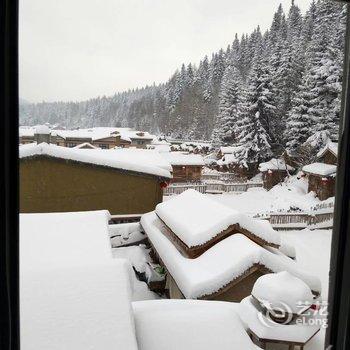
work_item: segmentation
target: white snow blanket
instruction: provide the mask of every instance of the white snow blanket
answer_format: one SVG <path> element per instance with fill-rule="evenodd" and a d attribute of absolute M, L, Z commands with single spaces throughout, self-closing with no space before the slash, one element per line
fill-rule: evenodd
<path fill-rule="evenodd" d="M 323 163 L 316 163 L 318 162 L 304 166 L 302 169 L 304 172 L 318 175 L 323 176 L 328 176 L 332 175 L 336 173 L 337 169 L 336 165 L 332 165 Z"/>
<path fill-rule="evenodd" d="M 103 166 L 137 172 L 168 178 L 172 178 L 171 173 L 172 169 L 170 164 L 165 162 L 156 151 L 143 150 L 115 149 L 108 150 L 98 149 L 83 149 L 63 147 L 52 144 L 41 143 L 41 144 L 32 143 L 32 144 L 21 145 L 19 148 L 19 152 L 20 158 L 24 158 L 39 155 L 45 155 L 51 157 L 77 161 L 90 164 Z"/>
<path fill-rule="evenodd" d="M 258 311 L 252 303 L 252 297 L 247 297 L 241 301 L 240 306 L 239 313 L 242 320 L 247 326 L 250 329 L 260 338 L 266 339 L 290 341 L 303 343 L 309 340 L 320 328 L 320 326 L 314 325 L 316 323 L 304 324 L 294 324 L 284 325 L 273 322 L 271 319 L 266 318 L 263 314 Z"/>
<path fill-rule="evenodd" d="M 258 278 L 255 283 L 251 294 L 267 307 L 267 309 L 273 310 L 285 307 L 285 311 L 290 313 L 299 314 L 310 306 L 313 301 L 313 296 L 310 287 L 305 282 L 286 271 L 273 274 L 267 274 Z"/>
<path fill-rule="evenodd" d="M 215 349 L 226 350 L 250 350 L 257 349 L 248 336 L 236 311 L 238 304 L 221 302 L 184 300 L 160 300 L 156 301 L 148 301 L 134 302 L 133 306 L 139 350 L 183 350 L 187 349 L 196 350 L 211 350 Z"/>
<path fill-rule="evenodd" d="M 189 247 L 200 245 L 209 241 L 230 226 L 236 224 L 252 233 L 267 242 L 280 245 L 280 234 L 274 230 L 268 221 L 253 219 L 244 214 L 229 208 L 213 200 L 208 196 L 202 194 L 194 190 L 188 190 L 178 195 L 173 197 L 165 202 L 161 203 L 156 206 L 155 212 L 178 237 Z"/>
<path fill-rule="evenodd" d="M 191 259 L 185 258 L 167 238 L 161 231 L 162 223 L 153 211 L 143 215 L 141 219 L 141 224 L 154 247 L 183 294 L 187 299 L 194 298 L 198 298 L 205 295 L 210 295 L 240 276 L 251 267 L 255 264 L 261 264 L 274 272 L 287 271 L 301 279 L 314 291 L 321 292 L 321 287 L 320 280 L 299 267 L 297 263 L 289 258 L 279 254 L 274 254 L 255 243 L 242 234 L 235 234 L 221 241 L 209 249 L 196 259 Z"/>
<path fill-rule="evenodd" d="M 264 172 L 268 171 L 269 170 L 279 170 L 283 171 L 289 170 L 287 171 L 292 171 L 295 169 L 294 168 L 286 164 L 284 160 L 282 159 L 280 159 L 272 158 L 270 161 L 262 163 L 259 164 L 259 171 Z"/>
<path fill-rule="evenodd" d="M 76 350 L 97 349 L 114 349 L 137 350 L 137 345 L 131 306 L 131 290 L 128 272 L 129 266 L 126 261 L 112 258 L 109 239 L 108 224 L 109 213 L 105 211 L 89 212 L 42 214 L 20 214 L 20 286 L 21 349 L 26 350 L 48 349 L 53 350 L 72 349 Z"/>
<path fill-rule="evenodd" d="M 191 154 L 186 154 L 179 152 L 168 152 L 166 153 L 161 153 L 161 156 L 168 162 L 172 165 L 181 166 L 203 166 L 205 165 L 203 157 L 201 155 Z"/>

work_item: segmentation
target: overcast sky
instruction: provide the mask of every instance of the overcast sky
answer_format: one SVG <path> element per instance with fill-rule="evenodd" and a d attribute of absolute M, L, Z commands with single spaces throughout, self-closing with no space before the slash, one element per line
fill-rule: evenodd
<path fill-rule="evenodd" d="M 65 100 L 81 100 L 100 95 L 109 95 L 132 88 L 166 81 L 170 76 L 182 63 L 197 62 L 205 55 L 226 47 L 234 38 L 234 34 L 250 33 L 259 23 L 263 31 L 268 28 L 278 4 L 281 2 L 286 12 L 292 0 L 20 0 L 20 96 L 32 102 Z M 295 0 L 304 13 L 311 0 Z"/>

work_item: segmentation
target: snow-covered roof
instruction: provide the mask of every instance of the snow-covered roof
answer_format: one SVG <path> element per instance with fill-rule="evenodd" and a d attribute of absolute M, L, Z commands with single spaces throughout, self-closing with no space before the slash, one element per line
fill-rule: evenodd
<path fill-rule="evenodd" d="M 202 194 L 194 190 L 188 190 L 156 206 L 155 212 L 168 227 L 189 247 L 200 245 L 207 242 L 232 225 L 239 224 L 240 227 L 249 231 L 266 242 L 278 245 L 280 244 L 280 236 L 278 232 L 274 230 L 268 221 L 258 220 L 249 217 L 217 202 Z"/>
<path fill-rule="evenodd" d="M 149 133 L 145 131 L 138 131 L 132 130 L 128 130 L 126 131 L 122 131 L 120 132 L 121 138 L 125 140 L 130 139 L 139 139 L 148 140 L 152 140 L 156 138 L 156 136 Z"/>
<path fill-rule="evenodd" d="M 171 166 L 162 159 L 157 152 L 142 150 L 114 149 L 107 150 L 97 149 L 79 149 L 63 147 L 52 144 L 40 143 L 42 144 L 29 144 L 20 146 L 19 149 L 20 158 L 24 158 L 33 156 L 44 155 L 49 157 L 66 159 L 90 164 L 103 166 L 148 174 L 161 177 L 171 178 Z"/>
<path fill-rule="evenodd" d="M 20 245 L 24 248 L 21 252 L 21 263 L 28 262 L 28 264 L 47 265 L 49 260 L 51 266 L 58 264 L 68 266 L 72 264 L 84 264 L 101 259 L 105 260 L 111 257 L 108 226 L 108 221 L 110 217 L 109 211 L 101 211 L 67 213 L 33 214 L 20 214 Z M 43 246 L 49 248 L 41 250 Z M 64 254 L 58 254 L 58 252 L 64 252 Z M 57 255 L 52 253 L 57 251 Z"/>
<path fill-rule="evenodd" d="M 92 128 L 91 129 L 87 129 L 65 130 L 56 130 L 56 134 L 61 137 L 65 139 L 70 138 L 74 138 L 90 139 L 93 141 L 97 140 L 112 137 L 117 135 L 112 135 L 113 132 L 117 132 L 118 130 L 117 128 L 109 129 L 111 128 L 104 129 L 106 128 Z"/>
<path fill-rule="evenodd" d="M 318 158 L 322 157 L 328 149 L 336 158 L 338 155 L 338 143 L 332 142 L 330 141 L 325 147 L 318 152 L 317 157 Z"/>
<path fill-rule="evenodd" d="M 181 166 L 191 165 L 194 166 L 205 166 L 204 161 L 202 156 L 200 155 L 190 154 L 186 154 L 179 152 L 169 152 L 165 153 L 162 153 L 161 156 L 172 165 Z"/>
<path fill-rule="evenodd" d="M 221 147 L 220 148 L 220 152 L 225 155 L 228 154 L 232 154 L 241 148 L 239 147 L 241 146 L 223 146 Z"/>
<path fill-rule="evenodd" d="M 78 145 L 72 148 L 80 149 L 83 148 L 95 149 L 99 148 L 95 146 L 90 143 L 86 142 L 83 143 Z"/>
<path fill-rule="evenodd" d="M 303 305 L 300 305 L 301 302 L 306 303 L 309 307 L 313 301 L 313 296 L 310 288 L 305 282 L 286 271 L 273 274 L 267 274 L 259 277 L 255 283 L 251 294 L 269 310 L 278 310 L 281 306 L 285 306 L 287 312 L 298 314 L 304 311 Z"/>
<path fill-rule="evenodd" d="M 287 171 L 292 171 L 295 169 L 294 168 L 286 164 L 284 160 L 282 159 L 280 159 L 272 158 L 270 161 L 261 163 L 259 165 L 259 171 L 264 172 L 268 171 L 269 170 L 279 170 L 284 171 L 289 170 Z"/>
<path fill-rule="evenodd" d="M 196 259 L 189 259 L 183 256 L 166 236 L 161 231 L 162 223 L 155 213 L 151 212 L 143 215 L 141 219 L 141 224 L 155 249 L 179 288 L 186 298 L 198 298 L 207 295 L 213 294 L 242 275 L 250 268 L 257 264 L 261 264 L 273 272 L 288 271 L 305 282 L 314 291 L 321 292 L 321 284 L 319 279 L 308 273 L 293 260 L 285 256 L 274 254 L 258 245 L 242 234 L 235 234 L 219 242 L 213 246 Z"/>
<path fill-rule="evenodd" d="M 321 328 L 317 324 L 317 320 L 308 320 L 312 317 L 313 313 L 310 313 L 310 316 L 304 316 L 305 322 L 301 322 L 293 324 L 284 325 L 271 321 L 271 318 L 267 317 L 253 305 L 253 298 L 250 296 L 241 301 L 240 306 L 239 313 L 242 320 L 247 326 L 250 329 L 261 339 L 269 339 L 279 341 L 288 341 L 298 343 L 305 343 Z M 318 324 L 322 324 L 322 320 L 320 319 Z"/>
<path fill-rule="evenodd" d="M 85 350 L 91 348 L 111 350 L 117 348 L 129 350 L 137 350 L 136 338 L 131 310 L 131 288 L 127 262 L 123 260 L 113 260 L 111 252 L 108 230 L 109 213 L 105 211 L 90 212 L 35 214 L 20 214 L 20 276 L 21 346 L 27 350 L 42 349 L 58 350 L 65 349 Z"/>
<path fill-rule="evenodd" d="M 239 304 L 214 301 L 184 300 L 149 300 L 147 301 L 139 301 L 132 304 L 134 313 L 136 330 L 140 350 L 178 350 L 182 349 L 203 350 L 211 350 L 215 349 L 226 350 L 253 350 L 257 349 L 253 344 L 244 328 L 236 310 L 239 308 Z M 189 330 L 196 330 L 190 333 Z"/>
<path fill-rule="evenodd" d="M 35 134 L 50 134 L 50 128 L 46 125 L 39 125 L 35 127 Z"/>
<path fill-rule="evenodd" d="M 337 166 L 323 163 L 319 163 L 317 162 L 304 166 L 302 169 L 302 171 L 307 173 L 314 174 L 322 176 L 329 176 L 335 174 L 337 170 Z"/>
<path fill-rule="evenodd" d="M 226 165 L 235 164 L 239 162 L 239 160 L 235 154 L 233 152 L 232 154 L 228 153 L 227 153 L 219 160 L 217 162 L 218 165 Z"/>

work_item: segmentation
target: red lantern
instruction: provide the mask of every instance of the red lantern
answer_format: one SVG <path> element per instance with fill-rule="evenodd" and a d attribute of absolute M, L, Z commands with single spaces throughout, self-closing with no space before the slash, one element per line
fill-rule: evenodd
<path fill-rule="evenodd" d="M 160 182 L 160 187 L 163 189 L 167 187 L 168 185 L 168 183 L 164 181 L 162 182 Z"/>

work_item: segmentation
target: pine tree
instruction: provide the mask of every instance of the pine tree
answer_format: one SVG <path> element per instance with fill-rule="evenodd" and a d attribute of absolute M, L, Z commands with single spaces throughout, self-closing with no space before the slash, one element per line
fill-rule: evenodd
<path fill-rule="evenodd" d="M 218 142 L 222 145 L 228 145 L 234 143 L 236 138 L 236 133 L 235 129 L 237 122 L 237 117 L 239 116 L 240 100 L 240 93 L 242 86 L 242 82 L 240 78 L 239 73 L 237 69 L 231 66 L 226 68 L 223 78 L 220 96 L 219 109 L 219 113 L 217 117 L 217 123 L 215 127 L 219 129 L 214 133 L 215 136 L 218 135 Z"/>

